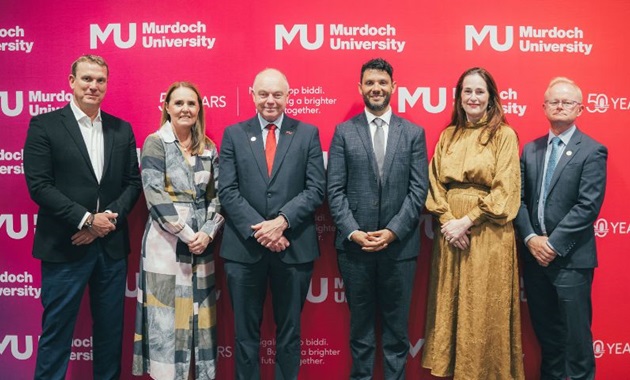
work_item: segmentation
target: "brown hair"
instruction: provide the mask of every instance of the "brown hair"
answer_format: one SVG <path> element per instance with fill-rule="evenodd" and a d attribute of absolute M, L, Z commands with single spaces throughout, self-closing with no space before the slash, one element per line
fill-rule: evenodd
<path fill-rule="evenodd" d="M 504 114 L 496 84 L 493 78 L 489 72 L 483 68 L 475 67 L 467 70 L 459 77 L 456 88 L 454 106 L 450 123 L 449 125 L 455 126 L 453 137 L 463 128 L 466 126 L 467 120 L 466 114 L 461 103 L 462 99 L 463 81 L 468 76 L 477 74 L 483 79 L 486 84 L 489 95 L 488 106 L 486 112 L 486 123 L 484 132 L 479 135 L 479 143 L 485 146 L 491 141 L 502 124 L 508 124 Z M 488 137 L 483 142 L 482 138 L 484 135 Z"/>

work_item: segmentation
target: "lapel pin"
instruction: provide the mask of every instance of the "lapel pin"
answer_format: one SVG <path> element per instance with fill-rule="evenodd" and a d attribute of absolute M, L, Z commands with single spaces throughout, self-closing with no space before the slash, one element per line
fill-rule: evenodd
<path fill-rule="evenodd" d="M 293 133 L 293 131 L 287 130 L 285 133 L 285 134 L 290 135 L 294 134 Z"/>
<path fill-rule="evenodd" d="M 255 142 L 256 141 L 256 137 L 252 137 L 251 136 L 250 141 Z"/>
<path fill-rule="evenodd" d="M 567 157 L 568 156 L 570 156 L 574 153 L 570 150 L 566 152 Z"/>

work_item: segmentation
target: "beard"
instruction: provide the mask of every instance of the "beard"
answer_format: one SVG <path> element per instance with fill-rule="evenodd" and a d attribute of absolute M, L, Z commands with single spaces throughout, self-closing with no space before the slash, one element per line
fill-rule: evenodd
<path fill-rule="evenodd" d="M 363 94 L 363 98 L 365 106 L 370 110 L 372 111 L 379 112 L 385 110 L 389 105 L 391 97 L 391 93 L 384 93 L 383 96 L 383 102 L 380 104 L 375 104 L 370 102 L 369 92 L 368 94 Z"/>

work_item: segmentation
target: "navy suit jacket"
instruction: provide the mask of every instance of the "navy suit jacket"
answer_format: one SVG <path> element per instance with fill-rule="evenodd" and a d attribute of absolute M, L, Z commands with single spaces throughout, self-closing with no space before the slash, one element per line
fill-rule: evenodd
<path fill-rule="evenodd" d="M 596 245 L 593 225 L 598 215 L 603 202 L 606 184 L 607 148 L 576 128 L 557 165 L 551 180 L 550 187 L 545 206 L 545 225 L 550 244 L 555 248 L 559 255 L 551 264 L 564 268 L 593 268 L 597 266 Z M 525 145 L 521 158 L 522 202 L 515 223 L 520 236 L 524 238 L 531 234 L 542 235 L 542 229 L 538 220 L 538 211 L 548 137 L 545 135 Z M 522 250 L 525 260 L 535 260 L 526 247 Z"/>
<path fill-rule="evenodd" d="M 268 174 L 261 128 L 257 116 L 227 128 L 224 132 L 220 153 L 219 168 L 219 199 L 226 218 L 220 253 L 221 257 L 243 263 L 256 263 L 269 251 L 255 240 L 251 226 L 263 221 L 273 219 L 281 213 L 287 217 L 290 225 L 284 234 L 290 243 L 289 247 L 278 254 L 283 262 L 290 264 L 311 262 L 319 256 L 318 241 L 313 213 L 323 202 L 325 190 L 325 177 L 323 156 L 317 127 L 290 118 L 285 113 L 281 127 L 271 178 Z"/>
<path fill-rule="evenodd" d="M 108 255 L 116 259 L 124 257 L 130 252 L 126 218 L 139 196 L 142 187 L 139 173 L 135 138 L 130 124 L 120 119 L 101 111 L 104 139 L 104 167 L 100 184 L 95 175 L 83 137 L 71 108 L 67 105 L 61 109 L 31 118 L 24 149 L 25 176 L 31 197 L 39 206 L 37 225 L 33 248 L 33 256 L 46 261 L 63 262 L 78 260 L 85 255 L 88 245 L 73 246 L 71 240 L 86 212 L 101 212 L 107 209 L 118 214 L 116 230 L 99 239 Z"/>
<path fill-rule="evenodd" d="M 417 256 L 420 248 L 419 218 L 426 199 L 428 188 L 428 164 L 424 129 L 404 119 L 392 114 L 389 128 L 386 152 L 383 165 L 383 178 L 380 179 L 366 115 L 364 111 L 348 121 L 337 126 L 331 143 L 328 164 L 328 199 L 331 213 L 337 227 L 336 248 L 342 250 L 361 251 L 361 246 L 348 240 L 349 233 L 356 230 L 373 231 L 387 228 L 396 234 L 397 239 L 388 245 L 385 251 L 392 259 L 401 260 Z"/>

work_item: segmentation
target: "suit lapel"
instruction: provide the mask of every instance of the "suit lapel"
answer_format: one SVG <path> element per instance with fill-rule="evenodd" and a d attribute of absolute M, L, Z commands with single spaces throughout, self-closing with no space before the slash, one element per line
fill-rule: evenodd
<path fill-rule="evenodd" d="M 254 157 L 257 164 L 262 177 L 267 184 L 269 181 L 269 177 L 267 173 L 267 167 L 265 154 L 264 149 L 264 144 L 262 138 L 262 133 L 257 115 L 254 118 L 250 119 L 247 123 L 245 127 L 248 140 L 252 154 Z"/>
<path fill-rule="evenodd" d="M 102 127 L 104 142 L 104 157 L 102 177 L 104 177 L 107 171 L 109 162 L 110 162 L 113 147 L 114 135 L 111 125 L 113 124 L 110 115 L 107 114 L 101 111 L 102 123 Z"/>
<path fill-rule="evenodd" d="M 367 118 L 363 111 L 355 120 L 355 127 L 362 143 L 366 151 L 369 158 L 369 162 L 372 170 L 378 180 L 380 181 L 380 176 L 378 171 L 378 167 L 374 153 L 373 146 L 368 123 Z"/>
<path fill-rule="evenodd" d="M 271 180 L 273 180 L 281 165 L 284 159 L 293 140 L 296 131 L 297 125 L 297 121 L 288 117 L 285 114 L 283 121 L 280 131 L 278 144 L 275 155 L 272 170 L 271 176 Z"/>
<path fill-rule="evenodd" d="M 568 143 L 559 159 L 553 174 L 550 184 L 549 188 L 549 192 L 553 191 L 554 188 L 560 177 L 562 172 L 566 166 L 573 158 L 578 153 L 580 146 L 582 138 L 582 133 L 576 128 Z"/>
<path fill-rule="evenodd" d="M 72 140 L 78 148 L 81 155 L 88 169 L 96 181 L 96 175 L 94 172 L 92 165 L 83 136 L 81 133 L 80 128 L 70 107 L 68 104 L 63 110 L 61 114 L 63 118 L 62 123 L 66 129 Z"/>
<path fill-rule="evenodd" d="M 382 182 L 385 182 L 388 176 L 391 171 L 391 167 L 393 163 L 394 158 L 401 135 L 402 131 L 401 122 L 399 118 L 392 114 L 389 127 L 387 140 L 386 145 L 386 153 L 384 158 L 383 169 L 383 175 Z"/>
<path fill-rule="evenodd" d="M 536 141 L 535 146 L 535 154 L 536 166 L 535 164 L 536 172 L 536 186 L 537 192 L 536 199 L 540 198 L 540 192 L 542 188 L 542 184 L 544 169 L 545 156 L 547 145 L 547 138 L 546 136 Z"/>

